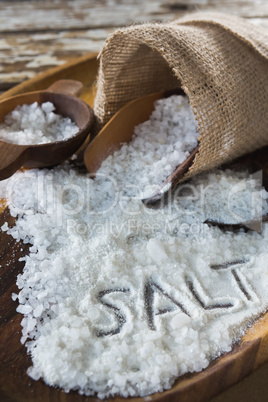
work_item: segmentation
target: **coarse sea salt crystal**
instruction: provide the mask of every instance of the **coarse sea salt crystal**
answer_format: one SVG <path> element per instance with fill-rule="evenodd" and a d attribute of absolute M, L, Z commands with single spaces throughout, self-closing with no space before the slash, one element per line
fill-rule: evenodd
<path fill-rule="evenodd" d="M 16 310 L 18 312 L 22 314 L 29 314 L 32 310 L 32 306 L 26 304 L 24 305 L 19 305 Z"/>
<path fill-rule="evenodd" d="M 170 325 L 171 325 L 172 329 L 177 329 L 182 328 L 189 325 L 191 322 L 191 318 L 184 314 L 178 314 L 172 318 Z"/>
<path fill-rule="evenodd" d="M 6 221 L 1 227 L 2 232 L 3 231 L 7 231 L 9 229 L 8 224 Z"/>
<path fill-rule="evenodd" d="M 40 317 L 43 311 L 43 305 L 39 305 L 34 309 L 33 314 L 35 318 Z"/>
<path fill-rule="evenodd" d="M 148 254 L 153 261 L 157 263 L 162 262 L 168 258 L 163 245 L 161 241 L 157 239 L 151 239 L 148 241 L 147 248 Z"/>

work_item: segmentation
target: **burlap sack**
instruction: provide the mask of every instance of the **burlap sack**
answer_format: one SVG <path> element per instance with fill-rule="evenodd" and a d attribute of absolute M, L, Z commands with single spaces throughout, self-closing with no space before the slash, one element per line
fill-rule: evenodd
<path fill-rule="evenodd" d="M 192 109 L 198 122 L 200 137 L 200 150 L 184 179 L 220 165 L 237 157 L 268 144 L 268 32 L 236 17 L 211 13 L 200 13 L 190 15 L 170 23 L 137 25 L 117 30 L 106 42 L 100 56 L 100 66 L 95 107 L 95 112 L 100 126 L 104 125 L 124 104 L 138 97 L 154 92 L 171 89 L 181 86 L 189 97 Z"/>

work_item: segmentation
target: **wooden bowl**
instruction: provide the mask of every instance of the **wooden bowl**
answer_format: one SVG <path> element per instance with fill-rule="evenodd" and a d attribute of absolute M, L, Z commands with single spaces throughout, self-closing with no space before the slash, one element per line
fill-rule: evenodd
<path fill-rule="evenodd" d="M 50 102 L 54 104 L 56 113 L 69 118 L 78 125 L 79 131 L 75 135 L 64 141 L 57 141 L 49 143 L 37 145 L 19 145 L 5 142 L 0 140 L 0 151 L 1 155 L 0 166 L 0 180 L 6 179 L 22 166 L 33 168 L 53 166 L 62 162 L 67 159 L 80 147 L 87 137 L 94 121 L 94 115 L 92 109 L 84 102 L 75 96 L 80 93 L 82 86 L 80 82 L 69 80 L 61 80 L 56 82 L 44 91 L 38 91 L 17 95 L 0 102 L 0 122 L 4 122 L 4 117 L 18 105 L 29 104 L 36 102 L 40 105 L 45 102 Z"/>

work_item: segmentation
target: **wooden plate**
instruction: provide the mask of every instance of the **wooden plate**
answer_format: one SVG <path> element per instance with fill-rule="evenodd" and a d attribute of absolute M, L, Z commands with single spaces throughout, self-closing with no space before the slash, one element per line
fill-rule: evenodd
<path fill-rule="evenodd" d="M 14 240 L 5 233 L 0 233 L 0 341 L 0 401 L 9 402 L 88 402 L 99 401 L 98 399 L 81 396 L 74 391 L 67 394 L 60 390 L 45 385 L 42 380 L 36 381 L 31 380 L 26 374 L 27 367 L 31 366 L 31 359 L 26 353 L 26 348 L 20 343 L 21 331 L 20 323 L 22 316 L 16 312 L 17 303 L 12 301 L 11 296 L 13 292 L 17 293 L 16 278 L 23 268 L 23 263 L 18 260 L 26 252 L 28 246 Z M 155 401 L 203 402 L 208 400 L 242 379 L 264 363 L 268 361 L 268 312 L 248 331 L 239 344 L 234 347 L 232 352 L 226 354 L 212 362 L 203 372 L 185 375 L 177 380 L 172 389 L 160 394 L 154 394 L 151 398 Z M 81 98 L 92 106 L 95 93 L 95 83 L 98 66 L 96 54 L 90 54 L 74 61 L 53 69 L 15 87 L 0 96 L 0 100 L 13 95 L 34 90 L 40 90 L 46 88 L 56 80 L 66 78 L 77 79 L 83 82 L 84 88 Z M 255 153 L 246 159 L 249 163 L 256 162 L 264 169 L 268 170 L 267 160 L 268 148 Z M 4 204 L 0 204 L 0 227 L 7 220 L 10 226 L 15 221 L 9 214 Z M 120 397 L 113 399 L 117 402 L 126 400 Z M 133 402 L 141 401 L 141 398 L 132 398 Z"/>

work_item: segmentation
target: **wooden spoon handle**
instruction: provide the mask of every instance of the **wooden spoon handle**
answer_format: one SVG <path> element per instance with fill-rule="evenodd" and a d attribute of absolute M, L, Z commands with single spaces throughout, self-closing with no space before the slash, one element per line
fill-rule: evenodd
<path fill-rule="evenodd" d="M 29 147 L 27 146 L 16 145 L 0 141 L 0 180 L 3 180 L 9 177 L 17 171 L 24 163 L 28 157 L 28 152 Z"/>
<path fill-rule="evenodd" d="M 63 94 L 65 95 L 78 96 L 80 95 L 82 91 L 83 85 L 80 81 L 67 79 L 65 80 L 59 80 L 53 83 L 46 91 L 51 92 Z"/>

